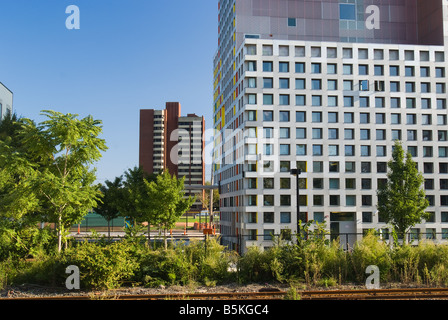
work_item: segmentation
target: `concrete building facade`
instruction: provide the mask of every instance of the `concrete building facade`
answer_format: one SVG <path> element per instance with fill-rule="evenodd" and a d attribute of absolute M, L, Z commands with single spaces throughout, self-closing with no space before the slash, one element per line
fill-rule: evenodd
<path fill-rule="evenodd" d="M 13 110 L 13 93 L 5 86 L 0 82 L 0 120 L 1 120 L 5 117 L 8 112 L 12 114 Z"/>
<path fill-rule="evenodd" d="M 204 117 L 193 114 L 189 114 L 186 116 L 181 116 L 181 105 L 176 102 L 167 102 L 165 110 L 158 110 L 150 109 L 140 110 L 140 135 L 139 162 L 145 172 L 149 174 L 162 172 L 166 169 L 180 178 L 185 176 L 185 185 L 205 185 L 205 165 L 203 160 L 205 123 Z M 190 211 L 197 212 L 202 211 L 202 204 L 198 198 Z M 203 192 L 199 190 L 189 190 L 186 195 L 198 195 Z"/>
<path fill-rule="evenodd" d="M 296 168 L 303 170 L 299 180 L 300 220 L 324 222 L 332 235 L 340 235 L 345 245 L 353 245 L 367 228 L 381 230 L 387 239 L 389 229 L 377 212 L 377 188 L 385 179 L 394 141 L 399 139 L 413 156 L 425 178 L 425 189 L 430 205 L 431 218 L 411 229 L 411 239 L 421 237 L 441 241 L 448 239 L 448 209 L 447 68 L 448 4 L 441 0 L 401 0 L 379 1 L 356 0 L 310 1 L 300 0 L 219 0 L 219 45 L 214 60 L 214 181 L 221 183 L 221 231 L 225 245 L 243 252 L 251 245 L 269 247 L 274 244 L 271 235 L 288 234 L 297 232 L 296 179 L 289 171 Z"/>

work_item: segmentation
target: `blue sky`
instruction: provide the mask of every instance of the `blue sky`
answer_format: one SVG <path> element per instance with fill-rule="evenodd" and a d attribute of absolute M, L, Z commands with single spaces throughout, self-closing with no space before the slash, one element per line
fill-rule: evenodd
<path fill-rule="evenodd" d="M 98 165 L 98 181 L 110 180 L 138 164 L 139 122 L 139 110 L 146 108 L 163 109 L 166 101 L 179 101 L 182 106 L 182 114 L 193 113 L 205 116 L 207 129 L 212 126 L 212 105 L 213 57 L 217 48 L 217 0 L 174 0 L 168 1 L 138 0 L 1 0 L 0 8 L 0 81 L 14 93 L 14 109 L 17 114 L 41 122 L 40 110 L 49 109 L 65 113 L 75 113 L 82 117 L 90 115 L 103 121 L 103 136 L 109 148 Z M 68 5 L 77 5 L 80 11 L 80 30 L 68 30 L 65 25 L 68 16 L 65 12 Z"/>

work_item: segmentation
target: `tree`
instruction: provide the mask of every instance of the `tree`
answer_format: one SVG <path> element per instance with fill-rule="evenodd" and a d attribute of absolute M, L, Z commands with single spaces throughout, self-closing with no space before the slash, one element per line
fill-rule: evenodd
<path fill-rule="evenodd" d="M 96 213 L 102 216 L 108 223 L 108 234 L 110 238 L 110 221 L 117 218 L 120 214 L 119 206 L 123 203 L 124 197 L 124 190 L 122 185 L 123 179 L 121 175 L 120 177 L 116 177 L 114 181 L 112 182 L 108 180 L 105 181 L 105 185 L 100 185 L 100 191 L 102 195 L 102 199 L 97 204 Z"/>
<path fill-rule="evenodd" d="M 429 214 L 425 212 L 429 204 L 422 186 L 424 182 L 423 176 L 418 171 L 410 153 L 407 153 L 405 158 L 403 147 L 399 141 L 396 141 L 391 159 L 388 164 L 389 171 L 387 175 L 387 182 L 379 187 L 378 194 L 378 213 L 383 216 L 386 222 L 392 225 L 394 233 L 404 237 L 408 230 L 424 219 L 429 219 Z"/>
<path fill-rule="evenodd" d="M 145 181 L 151 181 L 155 179 L 154 175 L 149 176 L 141 167 L 136 167 L 127 170 L 124 174 L 125 179 L 123 181 L 123 201 L 118 205 L 122 216 L 129 218 L 133 227 L 137 223 L 146 222 L 144 211 L 144 204 L 147 197 L 145 185 Z"/>
<path fill-rule="evenodd" d="M 145 181 L 148 197 L 146 216 L 147 220 L 155 222 L 164 232 L 165 238 L 165 249 L 167 246 L 166 231 L 173 228 L 175 224 L 184 213 L 191 208 L 192 204 L 195 202 L 195 198 L 190 196 L 186 199 L 184 185 L 185 177 L 179 179 L 174 175 L 172 176 L 167 169 L 161 175 L 157 176 L 156 181 Z"/>
<path fill-rule="evenodd" d="M 198 194 L 198 198 L 201 202 L 202 205 L 204 209 L 209 210 L 210 208 L 210 192 L 209 190 L 205 190 L 205 192 L 202 192 Z M 213 203 L 212 201 L 213 208 L 219 207 L 219 191 L 218 189 L 214 189 L 213 192 Z M 206 182 L 205 185 L 207 186 L 211 186 L 211 184 L 210 182 Z"/>
<path fill-rule="evenodd" d="M 0 146 L 3 150 L 1 160 L 3 167 L 17 177 L 19 184 L 9 191 L 9 196 L 16 192 L 23 193 L 29 193 L 36 200 L 32 205 L 22 210 L 21 214 L 30 213 L 39 214 L 39 218 L 46 222 L 55 223 L 58 239 L 58 251 L 62 250 L 62 239 L 67 228 L 74 224 L 79 223 L 88 211 L 95 206 L 100 197 L 99 186 L 94 183 L 96 179 L 95 170 L 89 167 L 102 157 L 101 151 L 107 150 L 104 140 L 98 137 L 102 131 L 101 121 L 95 120 L 90 116 L 79 120 L 77 115 L 60 113 L 53 111 L 44 111 L 41 113 L 49 119 L 37 125 L 29 119 L 23 119 L 19 135 L 21 148 L 15 148 L 4 144 Z"/>

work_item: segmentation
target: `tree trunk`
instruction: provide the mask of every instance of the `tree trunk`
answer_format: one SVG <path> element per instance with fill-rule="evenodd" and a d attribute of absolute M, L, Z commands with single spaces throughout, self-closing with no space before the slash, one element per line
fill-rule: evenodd
<path fill-rule="evenodd" d="M 148 223 L 148 238 L 147 236 L 148 240 L 148 247 L 150 247 L 151 242 L 150 239 L 151 241 L 150 234 L 150 227 L 151 229 L 149 222 Z"/>
<path fill-rule="evenodd" d="M 57 226 L 58 244 L 58 252 L 60 253 L 62 250 L 62 216 L 60 215 L 59 214 Z"/>
<path fill-rule="evenodd" d="M 167 249 L 167 242 L 166 231 L 167 231 L 165 227 L 164 229 L 164 246 L 166 251 Z"/>

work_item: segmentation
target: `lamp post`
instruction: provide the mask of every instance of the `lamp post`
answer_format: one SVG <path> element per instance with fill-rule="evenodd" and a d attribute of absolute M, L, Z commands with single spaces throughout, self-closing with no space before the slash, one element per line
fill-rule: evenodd
<path fill-rule="evenodd" d="M 299 241 L 300 234 L 301 230 L 300 219 L 300 210 L 299 191 L 299 176 L 302 172 L 302 170 L 300 169 L 292 169 L 291 171 L 291 175 L 295 175 L 296 177 L 296 195 L 297 215 L 297 241 Z"/>

